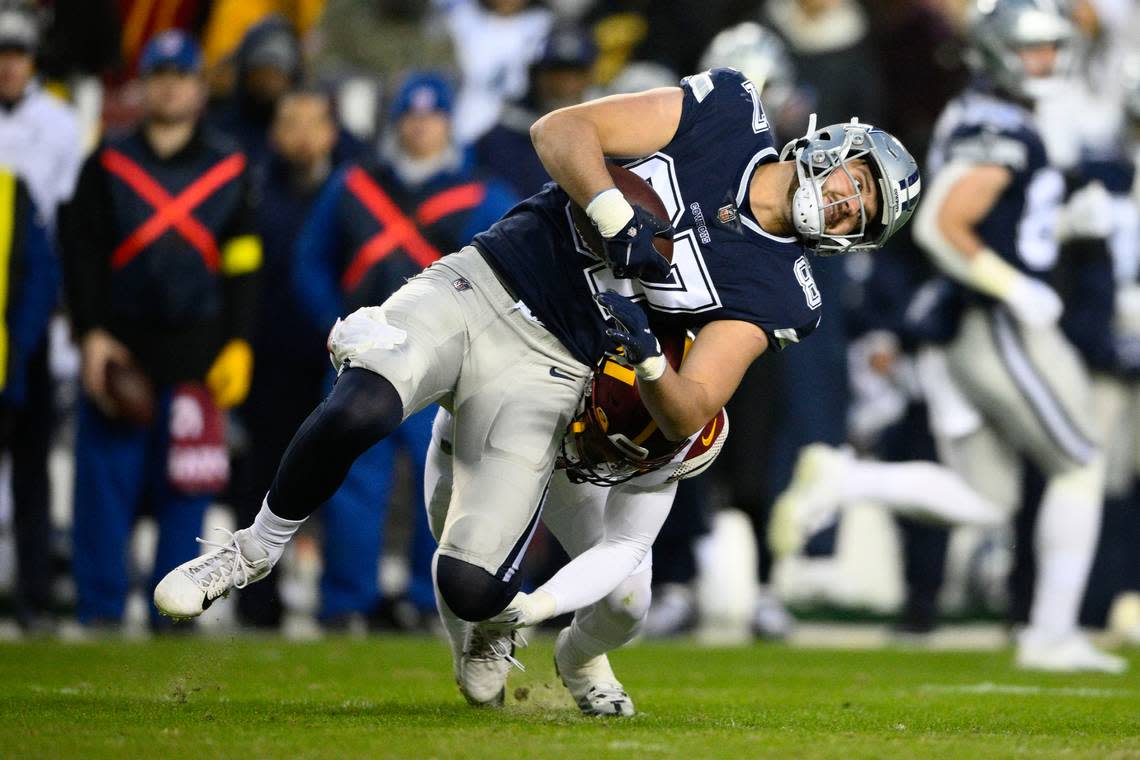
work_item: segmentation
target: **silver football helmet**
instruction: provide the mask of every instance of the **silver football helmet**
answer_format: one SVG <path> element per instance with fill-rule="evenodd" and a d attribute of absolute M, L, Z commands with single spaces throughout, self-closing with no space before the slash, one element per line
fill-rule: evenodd
<path fill-rule="evenodd" d="M 966 63 L 974 72 L 985 76 L 1001 89 L 1018 97 L 1035 100 L 1051 92 L 1072 67 L 1075 30 L 1066 0 L 974 0 L 968 13 L 968 45 L 965 55 Z M 1057 60 L 1050 75 L 1033 77 L 1026 71 L 1018 52 L 1024 48 L 1050 44 L 1057 45 Z"/>
<path fill-rule="evenodd" d="M 779 112 L 795 92 L 795 68 L 786 46 L 779 36 L 756 22 L 746 21 L 723 30 L 714 37 L 699 62 L 699 69 L 709 69 L 719 67 L 731 67 L 742 73 L 757 86 L 769 108 Z"/>
<path fill-rule="evenodd" d="M 835 124 L 816 130 L 816 116 L 812 113 L 805 136 L 786 144 L 781 153 L 780 160 L 795 160 L 799 184 L 792 197 L 793 222 L 802 239 L 817 255 L 832 255 L 879 248 L 909 220 L 918 204 L 921 188 L 920 173 L 916 161 L 895 137 L 871 125 L 859 123 L 857 118 L 846 124 Z M 852 232 L 844 234 L 827 233 L 827 209 L 853 200 L 857 202 L 860 212 L 860 223 Z M 859 160 L 866 162 L 877 185 L 880 213 L 871 218 L 858 191 L 859 185 L 849 166 Z M 836 171 L 844 171 L 856 193 L 842 198 L 825 199 L 823 187 L 828 177 Z"/>
<path fill-rule="evenodd" d="M 1140 50 L 1126 56 L 1121 67 L 1120 74 L 1126 118 L 1133 124 L 1140 125 Z"/>

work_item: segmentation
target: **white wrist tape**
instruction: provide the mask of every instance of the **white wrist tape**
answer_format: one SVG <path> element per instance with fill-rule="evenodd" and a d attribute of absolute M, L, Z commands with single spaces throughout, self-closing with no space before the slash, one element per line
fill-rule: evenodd
<path fill-rule="evenodd" d="M 636 375 L 638 379 L 651 382 L 655 381 L 661 378 L 665 372 L 667 367 L 666 357 L 662 354 L 657 354 L 633 366 Z"/>
<path fill-rule="evenodd" d="M 604 238 L 611 238 L 620 232 L 633 218 L 634 214 L 633 209 L 620 190 L 615 187 L 598 193 L 590 202 L 585 209 L 587 214 Z"/>
<path fill-rule="evenodd" d="M 993 251 L 987 248 L 981 250 L 969 260 L 966 273 L 966 283 L 982 293 L 1003 300 L 1007 298 L 1010 292 L 1025 276 Z"/>

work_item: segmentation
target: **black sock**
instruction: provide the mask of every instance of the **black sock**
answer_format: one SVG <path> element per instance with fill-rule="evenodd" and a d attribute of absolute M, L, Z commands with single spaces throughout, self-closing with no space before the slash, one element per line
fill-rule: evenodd
<path fill-rule="evenodd" d="M 349 368 L 341 374 L 328 397 L 309 416 L 294 435 L 282 459 L 268 496 L 268 503 L 274 515 L 291 520 L 305 519 L 334 494 L 359 456 L 398 427 L 403 417 L 402 401 L 394 387 L 382 376 L 362 368 Z"/>

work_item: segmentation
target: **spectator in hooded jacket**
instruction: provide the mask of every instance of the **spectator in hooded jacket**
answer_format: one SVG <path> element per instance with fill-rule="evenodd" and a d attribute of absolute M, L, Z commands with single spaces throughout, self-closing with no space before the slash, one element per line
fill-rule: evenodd
<path fill-rule="evenodd" d="M 210 108 L 209 122 L 211 126 L 235 139 L 241 147 L 252 165 L 258 165 L 268 155 L 269 133 L 278 100 L 302 81 L 304 72 L 300 43 L 295 31 L 282 16 L 273 15 L 254 26 L 247 32 L 234 56 L 236 80 L 233 92 Z"/>

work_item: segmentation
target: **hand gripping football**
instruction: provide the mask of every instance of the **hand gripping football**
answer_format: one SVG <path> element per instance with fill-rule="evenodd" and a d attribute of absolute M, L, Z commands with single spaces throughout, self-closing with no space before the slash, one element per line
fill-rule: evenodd
<path fill-rule="evenodd" d="M 661 199 L 649 183 L 633 172 L 619 165 L 607 162 L 609 173 L 617 188 L 631 205 L 639 206 L 664 222 L 669 223 L 669 215 Z M 602 238 L 598 230 L 582 208 L 575 203 L 571 203 L 571 213 L 575 228 L 583 244 L 593 253 L 600 258 L 604 258 Z M 672 261 L 673 240 L 666 237 L 658 237 L 654 239 L 654 248 L 667 260 Z"/>

